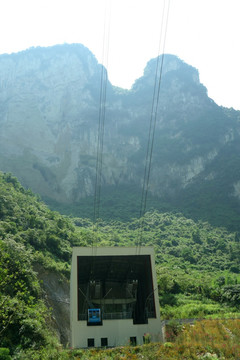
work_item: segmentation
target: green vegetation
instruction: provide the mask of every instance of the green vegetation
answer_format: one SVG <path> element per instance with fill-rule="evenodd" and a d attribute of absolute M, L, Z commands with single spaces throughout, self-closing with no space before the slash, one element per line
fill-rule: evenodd
<path fill-rule="evenodd" d="M 74 228 L 70 221 L 57 213 L 51 211 L 35 196 L 29 191 L 24 189 L 15 178 L 8 174 L 0 174 L 0 348 L 9 349 L 10 353 L 19 354 L 26 349 L 38 350 L 44 347 L 57 346 L 57 339 L 53 330 L 51 314 L 44 301 L 44 294 L 36 272 L 34 271 L 36 264 L 41 264 L 44 268 L 56 271 L 63 280 L 68 281 L 70 268 L 71 244 L 78 237 L 74 236 Z M 6 357 L 0 353 L 2 358 Z"/>
<path fill-rule="evenodd" d="M 209 223 L 215 227 L 223 226 L 232 232 L 240 232 L 240 227 L 239 206 L 238 199 L 227 194 L 234 192 L 230 180 L 237 179 L 238 173 L 235 169 L 240 167 L 239 159 L 233 162 L 229 162 L 226 157 L 224 161 L 226 167 L 222 167 L 221 173 L 212 180 L 201 182 L 202 178 L 196 181 L 170 198 L 157 198 L 148 193 L 147 211 L 157 210 L 160 212 L 180 213 L 186 217 L 195 221 L 201 220 Z M 122 186 L 103 188 L 101 194 L 100 213 L 103 220 L 110 221 L 113 219 L 125 222 L 139 217 L 141 190 L 133 185 Z M 78 202 L 65 204 L 59 203 L 51 199 L 45 197 L 44 200 L 53 211 L 58 211 L 65 215 L 92 219 L 93 215 L 93 206 L 94 200 L 93 196 L 89 196 Z M 207 177 L 210 171 L 208 167 L 201 177 Z M 177 184 L 172 181 L 171 186 L 174 190 Z M 228 182 L 225 177 L 226 173 L 230 174 Z"/>
<path fill-rule="evenodd" d="M 202 221 L 196 222 L 177 213 L 150 211 L 140 220 L 136 218 L 124 223 L 117 220 L 99 221 L 94 228 L 92 222 L 86 218 L 68 218 L 50 210 L 30 190 L 25 190 L 11 174 L 0 173 L 0 359 L 7 359 L 14 354 L 14 359 L 41 359 L 90 358 L 91 352 L 70 352 L 61 348 L 54 329 L 51 310 L 47 307 L 44 290 L 36 269 L 40 266 L 47 271 L 54 271 L 62 282 L 69 282 L 71 251 L 73 245 L 85 246 L 122 246 L 149 245 L 155 247 L 157 269 L 158 285 L 162 317 L 166 319 L 189 318 L 229 318 L 240 317 L 240 266 L 239 262 L 240 252 L 240 235 L 237 231 L 232 233 L 223 228 L 215 228 Z M 161 347 L 151 345 L 151 350 L 159 353 Z M 122 358 L 131 358 L 126 355 L 128 350 L 123 349 Z M 113 356 L 115 349 L 110 351 L 103 356 Z M 143 355 L 146 347 L 138 351 Z M 218 354 L 214 347 L 213 352 Z M 98 352 L 95 356 L 100 356 Z"/>
<path fill-rule="evenodd" d="M 169 340 L 163 344 L 149 344 L 142 346 L 130 347 L 128 346 L 120 348 L 105 350 L 94 350 L 83 353 L 79 351 L 80 359 L 125 359 L 158 359 L 166 360 L 179 359 L 212 360 L 239 359 L 240 353 L 240 320 L 229 320 L 227 321 L 204 321 L 198 322 L 192 325 L 188 325 L 180 326 L 174 323 L 167 327 L 166 340 Z"/>
<path fill-rule="evenodd" d="M 100 244 L 106 246 L 133 246 L 137 244 L 153 246 L 155 249 L 160 301 L 162 317 L 169 319 L 175 318 L 220 317 L 240 317 L 239 301 L 240 291 L 240 266 L 239 262 L 240 252 L 240 237 L 238 233 L 229 233 L 225 228 L 214 228 L 205 222 L 195 222 L 180 215 L 168 213 L 159 213 L 155 211 L 147 213 L 141 221 L 142 231 L 139 231 L 139 220 L 136 219 L 126 223 L 118 221 L 98 221 L 98 236 Z M 75 225 L 82 229 L 82 234 L 90 236 L 92 225 L 90 221 L 79 219 L 74 219 Z"/>
<path fill-rule="evenodd" d="M 82 360 L 94 359 L 103 360 L 136 360 L 141 359 L 152 360 L 156 359 L 165 360 L 184 360 L 238 360 L 240 355 L 240 320 L 210 321 L 205 320 L 192 324 L 180 325 L 173 322 L 166 327 L 166 342 L 163 344 L 155 343 L 151 343 L 140 346 L 127 346 L 108 349 L 74 350 L 65 350 L 60 347 L 56 348 L 45 348 L 40 352 L 28 350 L 24 353 L 24 357 L 18 357 L 19 359 L 46 360 L 50 359 L 55 360 L 81 359 Z M 0 359 L 10 359 L 7 350 L 0 348 Z"/>
<path fill-rule="evenodd" d="M 120 185 L 116 187 L 113 186 L 103 187 L 101 191 L 100 213 L 102 219 L 108 222 L 112 220 L 117 220 L 122 222 L 126 222 L 139 217 L 140 208 L 141 190 L 134 185 Z M 82 199 L 81 202 L 77 202 L 69 204 L 62 204 L 48 198 L 44 198 L 44 200 L 51 209 L 55 211 L 58 211 L 62 214 L 74 217 L 86 218 L 93 219 L 93 212 L 94 196 L 89 196 Z M 148 195 L 147 208 L 148 211 L 155 209 L 161 212 L 173 211 L 173 206 L 166 202 L 161 201 L 149 193 Z"/>

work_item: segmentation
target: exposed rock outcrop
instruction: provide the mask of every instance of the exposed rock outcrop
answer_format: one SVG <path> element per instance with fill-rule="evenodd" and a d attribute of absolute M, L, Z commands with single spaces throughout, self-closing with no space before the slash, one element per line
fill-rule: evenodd
<path fill-rule="evenodd" d="M 33 48 L 20 53 L 0 56 L 0 170 L 13 172 L 25 186 L 45 197 L 64 203 L 78 201 L 84 197 L 94 193 L 96 152 L 96 147 L 98 132 L 99 96 L 102 67 L 88 49 L 79 44 L 61 45 L 48 48 Z M 224 157 L 230 147 L 235 147 L 239 139 L 239 112 L 218 107 L 207 95 L 207 90 L 199 81 L 198 71 L 172 55 L 165 55 L 164 59 L 150 183 L 151 192 L 160 196 L 174 196 L 182 190 L 186 190 L 196 182 L 207 183 L 218 177 L 221 170 L 226 168 Z M 144 165 L 152 103 L 157 59 L 151 59 L 147 65 L 143 77 L 137 80 L 130 91 L 122 91 L 107 83 L 107 96 L 103 156 L 103 174 L 102 185 L 110 186 L 131 184 L 140 188 L 143 180 Z M 240 179 L 240 175 L 236 175 L 234 179 L 227 178 L 229 196 L 237 195 L 236 184 Z"/>
<path fill-rule="evenodd" d="M 52 270 L 48 270 L 44 269 L 41 265 L 36 265 L 35 269 L 38 275 L 38 279 L 42 281 L 42 287 L 44 291 L 45 295 L 45 302 L 51 310 L 52 318 L 52 326 L 56 332 L 60 342 L 66 346 L 70 343 L 70 285 L 66 278 L 61 278 L 59 274 Z"/>

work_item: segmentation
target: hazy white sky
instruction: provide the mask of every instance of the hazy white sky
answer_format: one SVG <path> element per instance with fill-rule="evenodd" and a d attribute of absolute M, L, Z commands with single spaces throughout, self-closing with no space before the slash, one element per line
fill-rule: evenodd
<path fill-rule="evenodd" d="M 47 46 L 64 43 L 81 43 L 90 49 L 97 58 L 100 63 L 104 63 L 102 55 L 103 43 L 104 16 L 107 8 L 106 24 L 110 18 L 108 65 L 108 71 L 110 80 L 114 85 L 126 88 L 130 88 L 136 78 L 142 75 L 147 62 L 158 54 L 164 0 L 0 0 L 0 53 L 7 53 L 16 52 L 34 46 Z M 165 52 L 176 55 L 189 64 L 197 68 L 200 74 L 200 81 L 207 87 L 209 96 L 219 105 L 240 109 L 240 48 L 239 44 L 240 30 L 240 0 L 170 0 L 170 7 Z"/>

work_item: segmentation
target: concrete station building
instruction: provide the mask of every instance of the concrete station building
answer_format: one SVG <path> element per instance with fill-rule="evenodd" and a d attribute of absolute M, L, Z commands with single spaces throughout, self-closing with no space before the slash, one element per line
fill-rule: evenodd
<path fill-rule="evenodd" d="M 90 248 L 82 247 L 73 247 L 70 294 L 71 347 L 76 348 L 101 347 L 111 347 L 132 344 L 143 344 L 147 338 L 154 342 L 162 341 L 162 335 L 154 256 L 154 250 L 150 247 L 94 247 Z"/>

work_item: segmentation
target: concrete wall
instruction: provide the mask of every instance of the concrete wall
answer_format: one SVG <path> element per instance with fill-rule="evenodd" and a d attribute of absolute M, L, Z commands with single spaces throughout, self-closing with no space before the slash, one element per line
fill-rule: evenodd
<path fill-rule="evenodd" d="M 73 249 L 70 292 L 70 314 L 71 336 L 71 346 L 74 348 L 84 348 L 88 347 L 88 339 L 94 339 L 94 346 L 99 347 L 101 346 L 101 338 L 108 338 L 108 346 L 119 346 L 130 344 L 130 337 L 136 337 L 137 344 L 142 344 L 143 340 L 144 334 L 150 334 L 152 342 L 162 341 L 162 330 L 160 316 L 155 267 L 154 254 L 153 248 L 149 247 L 143 247 L 119 248 L 115 247 L 97 248 L 87 248 L 75 247 Z M 102 325 L 96 326 L 87 326 L 87 321 L 78 321 L 77 302 L 78 291 L 77 268 L 77 260 L 78 256 L 108 256 L 109 256 L 150 255 L 151 261 L 153 284 L 156 313 L 156 318 L 148 318 L 148 324 L 133 324 L 133 319 L 103 320 Z"/>

